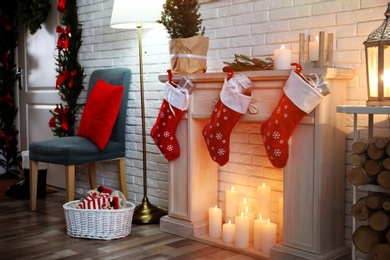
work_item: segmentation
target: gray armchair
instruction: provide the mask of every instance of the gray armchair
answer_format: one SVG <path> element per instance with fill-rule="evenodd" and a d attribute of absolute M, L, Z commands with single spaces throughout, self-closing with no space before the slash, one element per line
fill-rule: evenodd
<path fill-rule="evenodd" d="M 119 113 L 114 125 L 110 139 L 102 151 L 88 137 L 78 136 L 62 137 L 48 140 L 32 142 L 29 145 L 30 167 L 30 211 L 36 211 L 38 162 L 44 162 L 54 164 L 65 165 L 66 191 L 66 201 L 70 201 L 74 199 L 75 185 L 75 166 L 81 164 L 87 164 L 91 188 L 97 188 L 95 162 L 110 160 L 116 160 L 118 164 L 118 177 L 121 190 L 128 199 L 126 180 L 125 153 L 125 137 L 126 111 L 131 73 L 129 69 L 123 68 L 114 68 L 108 69 L 96 70 L 91 74 L 88 87 L 88 99 L 91 91 L 100 78 L 111 85 L 124 87 Z"/>

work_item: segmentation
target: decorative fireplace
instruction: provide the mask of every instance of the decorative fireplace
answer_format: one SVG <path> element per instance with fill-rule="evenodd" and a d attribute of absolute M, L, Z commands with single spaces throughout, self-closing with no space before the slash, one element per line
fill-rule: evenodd
<path fill-rule="evenodd" d="M 344 245 L 345 142 L 345 115 L 336 113 L 336 106 L 346 103 L 346 83 L 353 77 L 354 71 L 345 69 L 327 68 L 304 70 L 305 75 L 312 73 L 322 76 L 330 84 L 331 92 L 314 111 L 304 117 L 289 140 L 289 160 L 283 171 L 283 234 L 278 243 L 271 250 L 271 259 L 350 259 L 350 248 Z M 219 204 L 224 211 L 224 194 L 218 172 L 221 171 L 217 163 L 211 160 L 201 133 L 211 113 L 215 100 L 219 95 L 226 73 L 207 73 L 185 75 L 196 85 L 187 114 L 182 118 L 176 133 L 181 149 L 181 156 L 169 163 L 169 214 L 160 219 L 160 230 L 215 245 L 262 259 L 268 259 L 262 252 L 253 248 L 240 249 L 208 236 L 208 208 Z M 267 120 L 282 95 L 284 84 L 290 73 L 289 69 L 288 70 L 268 71 L 244 72 L 255 85 L 250 112 L 240 118 L 241 123 L 254 123 L 259 125 Z M 183 75 L 174 75 L 173 81 L 179 82 Z M 162 83 L 168 81 L 167 76 L 161 75 L 159 79 Z M 255 183 L 247 189 L 252 189 L 261 183 Z"/>

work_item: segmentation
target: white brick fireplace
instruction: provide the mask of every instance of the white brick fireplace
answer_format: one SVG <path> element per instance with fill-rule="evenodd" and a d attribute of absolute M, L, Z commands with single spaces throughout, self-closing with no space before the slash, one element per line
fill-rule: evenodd
<path fill-rule="evenodd" d="M 223 84 L 225 73 L 212 73 L 187 75 L 196 85 L 189 108 L 178 127 L 177 134 L 181 149 L 181 156 L 169 163 L 169 214 L 161 219 L 159 228 L 163 231 L 198 240 L 262 259 L 269 259 L 251 246 L 247 249 L 238 249 L 217 239 L 208 238 L 208 208 L 218 205 L 224 212 L 225 204 L 224 191 L 231 185 L 236 185 L 242 196 L 246 196 L 252 201 L 256 200 L 256 187 L 266 181 L 272 190 L 271 221 L 280 224 L 278 220 L 278 197 L 283 196 L 283 235 L 280 234 L 279 242 L 271 251 L 271 259 L 350 259 L 350 248 L 344 245 L 344 204 L 345 174 L 345 115 L 336 113 L 336 106 L 345 103 L 346 93 L 346 82 L 353 77 L 353 71 L 349 70 L 328 68 L 304 70 L 305 75 L 313 72 L 324 77 L 331 87 L 331 94 L 327 96 L 313 112 L 303 118 L 291 137 L 289 142 L 290 154 L 286 167 L 282 170 L 272 168 L 266 157 L 260 134 L 260 125 L 268 119 L 283 92 L 283 86 L 291 71 L 268 71 L 244 72 L 255 84 L 250 112 L 243 116 L 235 128 L 248 129 L 251 134 L 246 140 L 252 144 L 253 153 L 248 161 L 242 160 L 237 156 L 233 155 L 233 162 L 221 167 L 211 160 L 201 133 Z M 232 142 L 231 150 L 233 154 L 238 145 Z M 183 75 L 174 75 L 174 81 L 179 81 Z M 167 76 L 160 76 L 160 81 L 167 82 Z M 232 138 L 240 139 L 240 134 L 234 137 L 232 132 Z"/>

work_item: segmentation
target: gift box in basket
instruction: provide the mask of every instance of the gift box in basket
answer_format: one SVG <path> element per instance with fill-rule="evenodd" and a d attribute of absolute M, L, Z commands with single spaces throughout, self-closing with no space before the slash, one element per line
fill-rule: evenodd
<path fill-rule="evenodd" d="M 98 188 L 90 191 L 79 200 L 71 201 L 64 204 L 63 206 L 65 217 L 67 233 L 70 237 L 108 240 L 126 237 L 131 233 L 131 226 L 135 205 L 132 203 L 126 200 L 124 194 L 119 191 L 112 191 L 102 186 Z"/>

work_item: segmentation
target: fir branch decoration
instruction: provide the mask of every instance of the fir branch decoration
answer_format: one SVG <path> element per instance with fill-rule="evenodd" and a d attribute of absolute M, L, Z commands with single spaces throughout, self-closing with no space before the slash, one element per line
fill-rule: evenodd
<path fill-rule="evenodd" d="M 55 109 L 49 111 L 53 116 L 49 122 L 49 127 L 51 127 L 55 136 L 63 137 L 64 136 L 73 136 L 75 133 L 75 129 L 76 115 L 78 111 L 83 105 L 76 103 L 79 95 L 83 89 L 84 70 L 81 66 L 78 60 L 78 52 L 82 43 L 81 39 L 82 29 L 78 21 L 78 9 L 76 0 L 67 0 L 65 5 L 64 12 L 61 23 L 64 26 L 57 26 L 57 32 L 59 36 L 57 44 L 58 55 L 56 58 L 57 72 L 58 74 L 55 88 L 59 90 L 59 95 L 64 104 L 57 104 Z"/>
<path fill-rule="evenodd" d="M 201 16 L 198 12 L 200 6 L 197 0 L 166 0 L 166 2 L 163 6 L 163 10 L 161 13 L 161 19 L 156 21 L 159 23 L 164 25 L 171 39 L 180 38 L 185 38 L 192 37 L 198 35 L 204 35 L 205 27 L 201 26 L 203 20 L 199 18 Z"/>
<path fill-rule="evenodd" d="M 17 45 L 18 36 L 17 29 L 18 28 L 17 21 L 15 14 L 17 6 L 14 1 L 1 1 L 0 4 L 0 165 L 5 169 L 6 173 L 11 173 L 15 172 L 15 176 L 19 173 L 15 166 L 21 166 L 21 160 L 20 153 L 18 150 L 18 137 L 19 132 L 16 127 L 16 118 L 18 111 L 15 100 L 16 71 L 15 56 L 15 52 Z"/>
<path fill-rule="evenodd" d="M 41 24 L 45 21 L 51 8 L 51 4 L 50 4 L 49 0 L 17 0 L 18 7 L 17 10 L 17 16 L 19 20 L 29 31 L 32 35 L 36 33 L 41 28 Z"/>
<path fill-rule="evenodd" d="M 235 54 L 235 57 L 234 62 L 228 63 L 230 62 L 223 62 L 223 63 L 228 65 L 234 71 L 247 71 L 266 70 L 273 70 L 274 63 L 272 58 L 266 58 L 265 61 L 255 58 L 249 58 L 248 56 Z"/>

